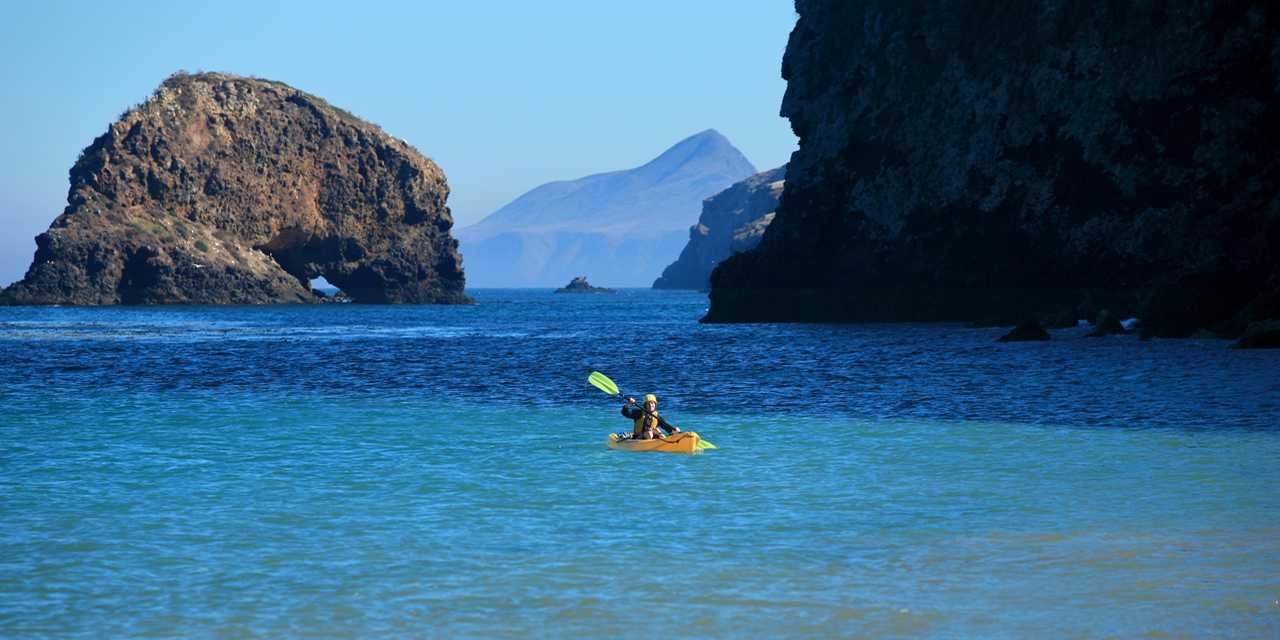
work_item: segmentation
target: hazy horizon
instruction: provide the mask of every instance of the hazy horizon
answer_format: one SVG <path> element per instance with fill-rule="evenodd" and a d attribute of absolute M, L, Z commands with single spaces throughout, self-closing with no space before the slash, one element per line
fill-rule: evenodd
<path fill-rule="evenodd" d="M 0 70 L 6 91 L 0 105 L 6 144 L 0 156 L 0 286 L 20 279 L 31 261 L 35 239 L 66 206 L 67 172 L 78 154 L 126 109 L 145 100 L 164 78 L 177 71 L 219 71 L 278 80 L 317 95 L 403 139 L 444 168 L 451 190 L 449 201 L 458 228 L 473 224 L 523 193 L 543 183 L 637 166 L 691 133 L 712 128 L 724 133 L 758 167 L 783 165 L 797 144 L 786 120 L 777 115 L 784 87 L 779 64 L 795 15 L 790 2 L 715 2 L 701 3 L 656 2 L 641 7 L 552 2 L 539 4 L 433 5 L 390 3 L 355 11 L 292 2 L 277 6 L 243 3 L 188 8 L 146 3 L 128 10 L 79 3 L 13 6 L 0 30 L 4 55 Z"/>

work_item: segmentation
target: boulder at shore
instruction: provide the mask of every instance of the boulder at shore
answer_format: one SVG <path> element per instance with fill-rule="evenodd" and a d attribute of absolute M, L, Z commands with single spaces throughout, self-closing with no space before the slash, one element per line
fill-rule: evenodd
<path fill-rule="evenodd" d="M 1124 335 L 1128 333 L 1120 321 L 1108 310 L 1104 310 L 1100 312 L 1093 329 L 1087 335 L 1087 337 L 1103 337 L 1111 335 Z"/>
<path fill-rule="evenodd" d="M 614 289 L 599 287 L 595 287 L 589 284 L 585 276 L 579 276 L 572 279 L 572 281 L 564 287 L 555 290 L 555 293 L 615 293 Z"/>
<path fill-rule="evenodd" d="M 1046 341 L 1050 339 L 1050 336 L 1037 319 L 1032 318 L 1025 321 L 998 339 L 999 342 L 1040 341 Z"/>
<path fill-rule="evenodd" d="M 236 304 L 317 302 L 309 281 L 321 275 L 357 303 L 467 303 L 460 254 L 450 232 L 452 224 L 445 176 L 438 166 L 402 141 L 316 97 L 278 82 L 219 73 L 178 74 L 167 79 L 146 102 L 127 111 L 85 150 L 70 171 L 68 206 L 38 239 L 36 255 L 24 278 L 0 294 L 0 304 Z"/>
<path fill-rule="evenodd" d="M 1280 321 L 1269 321 L 1255 323 L 1249 326 L 1239 340 L 1232 345 L 1237 348 L 1251 349 L 1280 348 Z"/>
<path fill-rule="evenodd" d="M 785 166 L 754 175 L 703 201 L 701 215 L 697 224 L 690 229 L 688 242 L 675 262 L 668 266 L 653 284 L 654 289 L 689 289 L 704 290 L 709 288 L 710 275 L 715 266 L 732 254 L 752 249 L 757 245 L 773 218 L 784 186 Z"/>
<path fill-rule="evenodd" d="M 788 85 L 780 108 L 799 138 L 777 213 L 757 248 L 726 258 L 712 273 L 708 322 L 964 321 L 1058 316 L 1090 299 L 1102 301 L 1119 318 L 1140 317 L 1146 336 L 1188 336 L 1201 329 L 1237 336 L 1252 322 L 1280 318 L 1268 301 L 1280 294 L 1280 13 L 1273 4 L 1224 0 L 1172 0 L 1154 3 L 1104 0 L 1085 4 L 1060 0 L 1000 4 L 999 9 L 945 0 L 796 0 L 797 19 L 780 66 Z"/>

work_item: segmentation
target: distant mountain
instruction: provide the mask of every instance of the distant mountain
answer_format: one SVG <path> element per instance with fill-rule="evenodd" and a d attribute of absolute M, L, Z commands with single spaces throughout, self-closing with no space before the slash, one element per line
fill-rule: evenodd
<path fill-rule="evenodd" d="M 687 238 L 688 228 L 698 220 L 702 200 L 757 172 L 754 166 L 719 131 L 707 130 L 680 141 L 653 160 L 637 168 L 592 175 L 575 180 L 548 183 L 531 190 L 474 225 L 457 230 L 469 287 L 554 287 L 582 274 L 604 286 L 648 286 L 680 252 Z"/>

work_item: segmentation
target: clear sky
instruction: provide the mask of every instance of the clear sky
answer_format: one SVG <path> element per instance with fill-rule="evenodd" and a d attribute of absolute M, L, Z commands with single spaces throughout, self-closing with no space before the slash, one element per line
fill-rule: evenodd
<path fill-rule="evenodd" d="M 66 206 L 67 172 L 79 153 L 127 108 L 144 100 L 165 77 L 177 70 L 223 71 L 280 80 L 317 95 L 400 136 L 443 167 L 451 187 L 450 205 L 459 226 L 469 225 L 539 183 L 639 165 L 682 138 L 707 128 L 718 128 L 761 170 L 784 164 L 797 143 L 786 121 L 777 115 L 785 84 L 780 77 L 780 61 L 795 15 L 790 0 L 650 0 L 643 3 L 581 0 L 334 3 L 328 2 L 12 2 L 4 7 L 0 36 L 0 286 L 20 279 L 36 248 L 33 240 Z"/>

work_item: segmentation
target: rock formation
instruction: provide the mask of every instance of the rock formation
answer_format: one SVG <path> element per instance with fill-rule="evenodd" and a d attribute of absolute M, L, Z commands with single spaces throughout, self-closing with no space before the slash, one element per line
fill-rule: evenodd
<path fill-rule="evenodd" d="M 1099 315 L 1093 329 L 1087 334 L 1087 337 L 1103 337 L 1111 335 L 1126 335 L 1128 332 L 1117 317 L 1111 314 L 1109 310 L 1104 310 Z"/>
<path fill-rule="evenodd" d="M 1033 318 L 1024 321 L 1007 333 L 1000 337 L 997 341 L 1002 342 L 1041 341 L 1046 341 L 1050 339 L 1050 336 L 1040 323 L 1038 319 Z"/>
<path fill-rule="evenodd" d="M 1280 321 L 1273 321 L 1257 322 L 1249 325 L 1241 337 L 1233 346 L 1237 348 L 1253 349 L 1272 348 L 1280 348 Z"/>
<path fill-rule="evenodd" d="M 619 286 L 648 286 L 679 253 L 703 200 L 757 171 L 754 167 L 722 134 L 710 129 L 680 141 L 641 167 L 545 184 L 529 191 L 476 224 L 458 231 L 472 287 L 553 287 L 584 271 Z"/>
<path fill-rule="evenodd" d="M 1072 309 L 1088 296 L 1123 317 L 1138 315 L 1155 335 L 1187 335 L 1200 327 L 1236 333 L 1250 321 L 1280 315 L 1280 153 L 1280 11 L 1264 3 L 1176 0 L 1158 3 L 1052 0 L 1003 5 L 998 11 L 946 0 L 797 0 L 798 17 L 781 66 L 788 85 L 782 107 L 800 141 L 776 217 L 756 250 L 732 256 L 714 271 L 708 321 L 970 320 L 993 315 L 1014 320 Z"/>
<path fill-rule="evenodd" d="M 597 287 L 590 285 L 585 276 L 579 276 L 572 279 L 569 284 L 556 290 L 554 293 L 560 294 L 563 293 L 615 293 L 614 289 L 602 287 Z"/>
<path fill-rule="evenodd" d="M 785 166 L 754 175 L 703 201 L 702 212 L 697 224 L 690 229 L 688 242 L 676 261 L 667 267 L 652 287 L 658 289 L 708 289 L 711 270 L 731 254 L 755 248 L 774 216 L 784 184 Z"/>
<path fill-rule="evenodd" d="M 277 82 L 215 73 L 173 75 L 146 102 L 128 111 L 84 151 L 71 170 L 68 207 L 37 240 L 37 252 L 25 278 L 3 291 L 0 301 L 11 304 L 295 303 L 316 301 L 308 282 L 321 275 L 357 303 L 465 303 L 463 273 L 446 201 L 448 190 L 443 172 L 406 143 L 313 96 Z"/>

